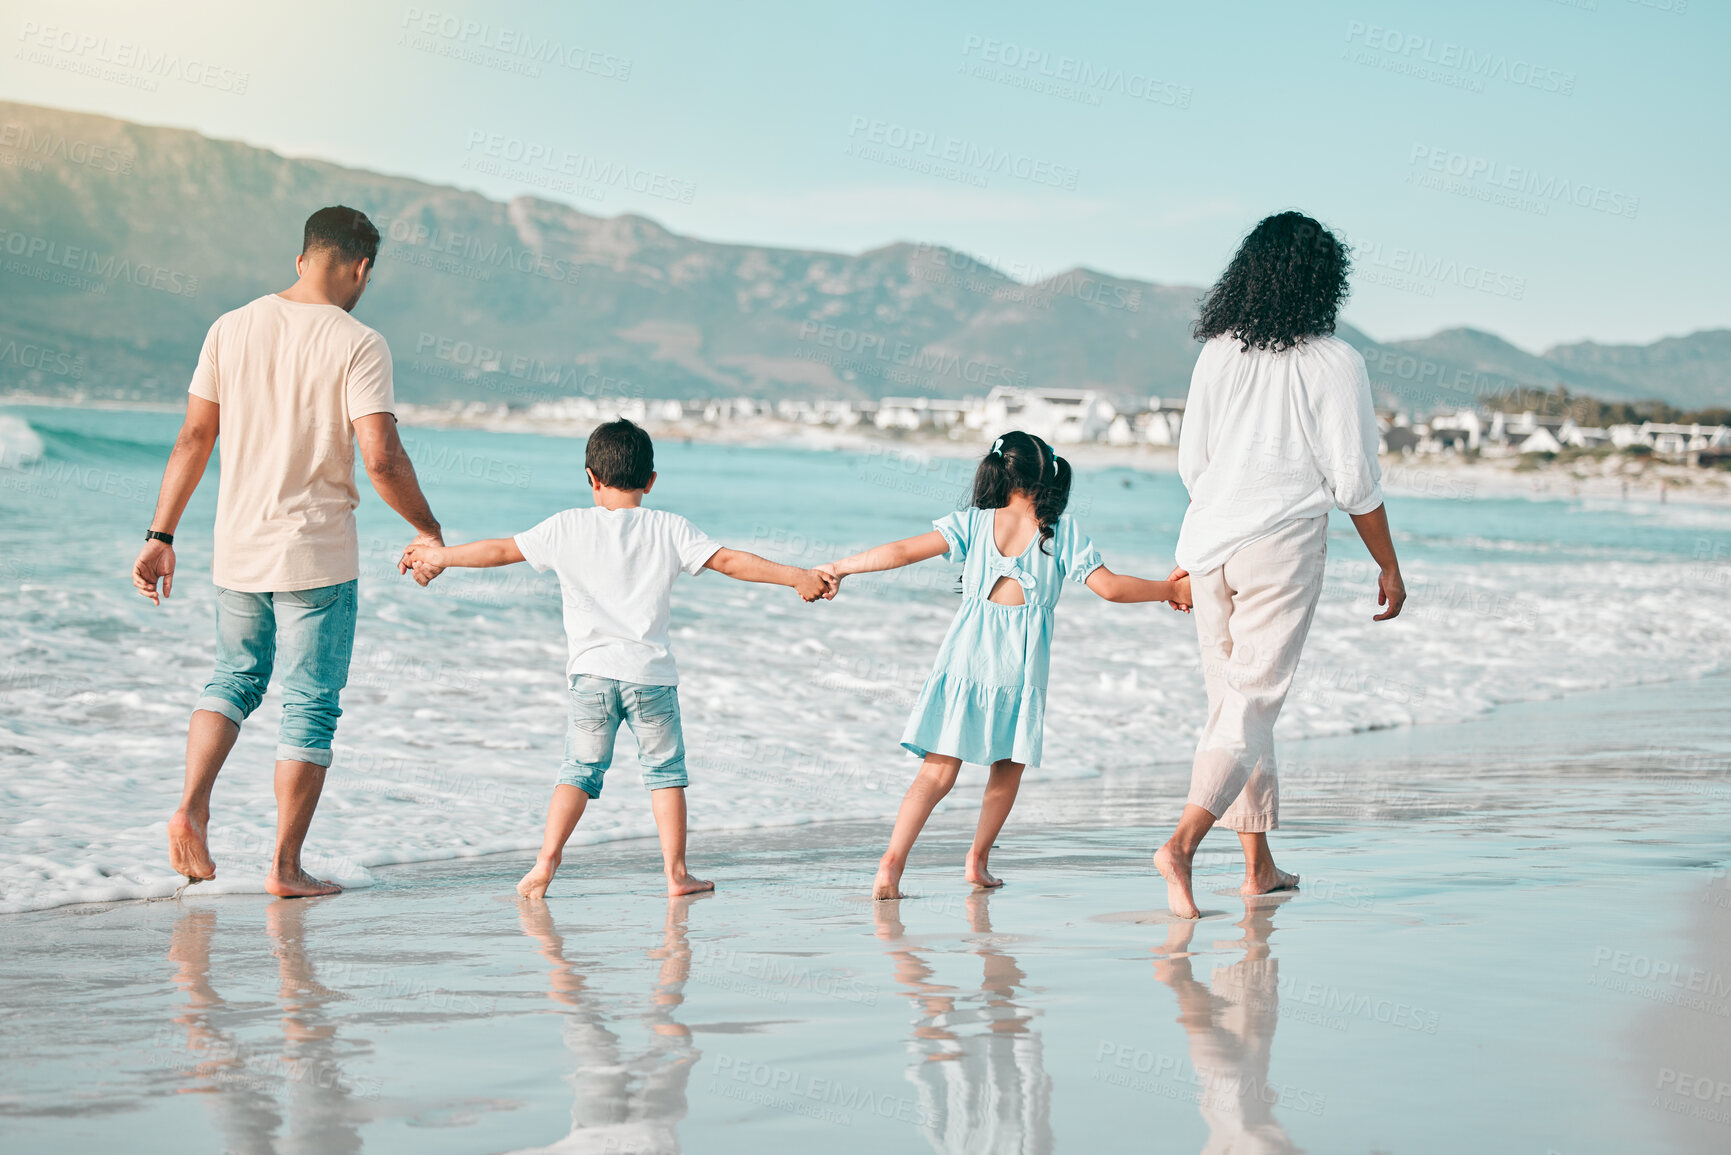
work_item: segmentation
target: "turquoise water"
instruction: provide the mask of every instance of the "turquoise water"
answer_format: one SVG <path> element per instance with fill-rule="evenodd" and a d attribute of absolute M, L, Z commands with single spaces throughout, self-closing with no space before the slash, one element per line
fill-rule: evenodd
<path fill-rule="evenodd" d="M 14 820 L 0 829 L 0 911 L 166 893 L 175 885 L 158 848 L 179 779 L 185 716 L 211 667 L 213 603 L 208 571 L 215 471 L 193 500 L 179 531 L 180 586 L 160 610 L 135 596 L 127 576 L 178 421 L 166 413 L 10 407 L 0 421 L 0 805 Z M 1676 504 L 1396 497 L 1389 504 L 1413 600 L 1399 621 L 1374 625 L 1374 573 L 1344 518 L 1333 527 L 1328 588 L 1279 735 L 1289 739 L 1462 720 L 1504 702 L 1710 674 L 1731 654 L 1731 512 Z M 311 844 L 317 868 L 360 885 L 375 865 L 533 847 L 560 743 L 562 643 L 554 585 L 524 568 L 446 575 L 424 592 L 394 572 L 407 531 L 362 483 L 362 619 L 332 780 Z M 705 830 L 882 816 L 892 809 L 914 767 L 896 739 L 955 605 L 954 570 L 935 562 L 894 574 L 851 579 L 837 602 L 804 607 L 789 591 L 704 576 L 676 588 L 673 627 L 693 773 L 692 823 Z M 965 499 L 972 464 L 894 447 L 840 450 L 663 442 L 652 503 L 684 514 L 726 544 L 805 565 L 918 531 Z M 1159 607 L 1110 606 L 1078 590 L 1059 607 L 1046 753 L 1033 779 L 1095 776 L 1185 760 L 1204 710 L 1190 620 Z M 586 497 L 579 439 L 407 427 L 403 435 L 450 540 L 510 534 Z M 1114 569 L 1164 577 L 1186 498 L 1175 475 L 1116 468 L 1079 470 L 1072 506 Z M 273 817 L 267 767 L 277 706 L 274 694 L 246 730 L 220 790 L 213 837 L 235 863 L 220 885 L 256 890 Z M 650 833 L 628 746 L 578 836 L 595 842 Z"/>

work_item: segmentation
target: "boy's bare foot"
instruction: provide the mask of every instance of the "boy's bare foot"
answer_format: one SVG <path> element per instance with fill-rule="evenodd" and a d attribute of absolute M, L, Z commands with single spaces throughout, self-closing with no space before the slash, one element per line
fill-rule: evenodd
<path fill-rule="evenodd" d="M 265 888 L 269 894 L 279 897 L 310 897 L 342 893 L 342 887 L 328 881 L 316 879 L 299 868 L 292 872 L 273 871 L 266 877 Z"/>
<path fill-rule="evenodd" d="M 905 897 L 899 888 L 900 877 L 902 872 L 900 866 L 888 863 L 881 863 L 874 882 L 873 893 L 874 900 L 881 901 L 897 900 Z"/>
<path fill-rule="evenodd" d="M 515 889 L 522 898 L 534 901 L 542 900 L 561 863 L 560 857 L 550 858 L 539 858 L 533 868 L 522 877 Z"/>
<path fill-rule="evenodd" d="M 1268 865 L 1265 869 L 1260 869 L 1248 877 L 1240 892 L 1248 896 L 1298 889 L 1300 876 Z"/>
<path fill-rule="evenodd" d="M 713 881 L 698 879 L 686 873 L 676 877 L 668 877 L 668 893 L 670 897 L 674 897 L 711 891 L 715 889 Z"/>
<path fill-rule="evenodd" d="M 1194 903 L 1191 887 L 1192 876 L 1190 855 L 1180 855 L 1169 843 L 1160 848 L 1154 855 L 1154 864 L 1167 883 L 1169 910 L 1178 917 L 1188 919 L 1200 919 L 1200 912 Z"/>
<path fill-rule="evenodd" d="M 204 823 L 193 818 L 183 810 L 177 810 L 167 822 L 167 830 L 171 868 L 192 882 L 209 880 L 215 878 L 215 867 L 208 850 Z"/>
<path fill-rule="evenodd" d="M 984 889 L 992 889 L 1003 886 L 1003 880 L 991 874 L 984 859 L 977 860 L 970 856 L 965 862 L 965 877 L 967 881 L 976 887 Z"/>

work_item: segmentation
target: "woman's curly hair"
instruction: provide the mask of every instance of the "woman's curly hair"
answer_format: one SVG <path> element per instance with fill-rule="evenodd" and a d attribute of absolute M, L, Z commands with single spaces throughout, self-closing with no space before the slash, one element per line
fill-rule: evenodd
<path fill-rule="evenodd" d="M 1294 346 L 1307 337 L 1334 333 L 1338 310 L 1349 292 L 1350 250 L 1316 220 L 1293 210 L 1265 217 L 1243 241 L 1224 273 L 1206 296 L 1192 334 L 1200 341 L 1227 334 L 1241 341 L 1245 352 L 1253 347 L 1277 352 Z"/>

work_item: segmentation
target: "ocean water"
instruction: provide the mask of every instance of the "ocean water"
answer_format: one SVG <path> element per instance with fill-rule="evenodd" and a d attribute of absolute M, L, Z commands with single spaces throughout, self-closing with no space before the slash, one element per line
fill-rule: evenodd
<path fill-rule="evenodd" d="M 156 412 L 15 407 L 0 412 L 0 913 L 171 893 L 180 880 L 167 868 L 162 827 L 178 796 L 186 716 L 213 663 L 214 592 L 208 577 L 216 466 L 181 521 L 176 593 L 159 609 L 134 594 L 128 576 L 179 418 Z M 1731 510 L 1684 504 L 1393 496 L 1389 506 L 1412 598 L 1396 623 L 1373 623 L 1376 574 L 1344 517 L 1331 529 L 1329 582 L 1279 735 L 1287 740 L 1403 726 L 1445 726 L 1506 703 L 1722 672 L 1731 643 Z M 351 886 L 368 883 L 373 866 L 533 849 L 561 749 L 563 641 L 553 580 L 524 568 L 448 573 L 424 591 L 394 571 L 407 528 L 367 490 L 360 511 L 363 607 L 335 763 L 308 844 L 308 867 Z M 740 584 L 712 574 L 679 582 L 672 619 L 690 764 L 694 866 L 709 839 L 735 844 L 749 828 L 889 816 L 917 765 L 896 739 L 956 604 L 955 569 L 937 561 L 894 574 L 848 579 L 837 602 L 805 606 L 788 589 Z M 661 441 L 653 504 L 682 513 L 726 544 L 805 565 L 918 531 L 964 501 L 972 464 L 892 447 L 737 446 Z M 1045 764 L 1028 782 L 1163 768 L 1177 783 L 1205 710 L 1191 621 L 1160 606 L 1110 606 L 1080 587 L 1064 595 L 1054 649 Z M 586 504 L 579 439 L 406 427 L 403 434 L 450 541 L 507 535 L 571 504 Z M 1080 471 L 1071 505 L 1116 571 L 1165 575 L 1186 497 L 1175 475 L 1114 468 Z M 258 891 L 272 840 L 271 762 L 279 700 L 274 690 L 244 731 L 215 795 L 211 836 L 220 876 L 203 891 Z M 577 844 L 647 836 L 654 831 L 626 736 L 603 797 L 584 817 Z"/>

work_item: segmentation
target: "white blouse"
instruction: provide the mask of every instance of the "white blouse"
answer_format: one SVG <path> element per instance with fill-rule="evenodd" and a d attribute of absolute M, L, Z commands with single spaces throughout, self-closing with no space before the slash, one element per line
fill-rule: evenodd
<path fill-rule="evenodd" d="M 1377 455 L 1380 441 L 1364 358 L 1337 336 L 1317 336 L 1279 353 L 1253 348 L 1246 353 L 1237 339 L 1222 335 L 1205 343 L 1194 369 L 1180 436 L 1178 469 L 1191 498 L 1176 548 L 1177 563 L 1191 573 L 1205 573 L 1225 563 L 1237 550 L 1297 520 L 1323 516 L 1333 507 L 1355 515 L 1371 512 L 1383 503 Z"/>

